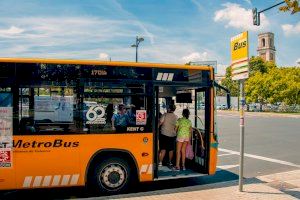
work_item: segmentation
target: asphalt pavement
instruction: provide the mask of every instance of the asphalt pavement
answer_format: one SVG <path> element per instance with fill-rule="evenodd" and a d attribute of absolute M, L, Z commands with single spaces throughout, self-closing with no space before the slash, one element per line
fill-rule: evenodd
<path fill-rule="evenodd" d="M 300 139 L 300 115 L 265 113 L 245 113 L 245 158 L 244 177 L 253 177 L 275 173 L 299 169 L 300 167 L 300 155 L 299 157 L 300 147 L 299 143 Z M 224 169 L 233 173 L 238 174 L 239 156 L 240 147 L 239 146 L 240 135 L 239 126 L 239 112 L 222 111 L 218 111 L 218 118 L 219 138 L 220 146 L 219 144 L 218 164 L 219 168 Z"/>

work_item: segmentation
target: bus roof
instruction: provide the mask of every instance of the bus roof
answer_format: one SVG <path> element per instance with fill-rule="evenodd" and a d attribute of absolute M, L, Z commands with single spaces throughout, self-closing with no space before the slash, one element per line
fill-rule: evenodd
<path fill-rule="evenodd" d="M 210 66 L 197 66 L 191 65 L 173 64 L 151 63 L 138 62 L 138 63 L 134 62 L 114 61 L 109 61 L 87 60 L 81 60 L 65 59 L 61 59 L 29 58 L 0 58 L 0 63 L 36 63 L 57 64 L 70 64 L 91 65 L 97 65 L 116 66 L 133 67 L 158 68 L 182 69 L 206 70 L 210 71 L 214 68 Z"/>

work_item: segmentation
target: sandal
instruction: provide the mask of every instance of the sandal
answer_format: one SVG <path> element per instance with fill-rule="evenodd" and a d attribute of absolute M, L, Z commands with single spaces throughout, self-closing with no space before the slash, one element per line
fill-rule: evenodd
<path fill-rule="evenodd" d="M 180 171 L 180 167 L 174 167 L 173 170 L 176 171 Z"/>

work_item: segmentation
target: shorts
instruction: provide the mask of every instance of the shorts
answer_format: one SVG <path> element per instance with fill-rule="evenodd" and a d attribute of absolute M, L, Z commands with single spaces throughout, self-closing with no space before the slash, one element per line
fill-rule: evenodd
<path fill-rule="evenodd" d="M 177 137 L 177 142 L 189 142 L 190 138 L 188 137 Z"/>
<path fill-rule="evenodd" d="M 159 146 L 161 151 L 163 149 L 169 151 L 173 151 L 175 148 L 175 143 L 176 137 L 169 137 L 162 134 L 160 134 L 159 139 Z"/>

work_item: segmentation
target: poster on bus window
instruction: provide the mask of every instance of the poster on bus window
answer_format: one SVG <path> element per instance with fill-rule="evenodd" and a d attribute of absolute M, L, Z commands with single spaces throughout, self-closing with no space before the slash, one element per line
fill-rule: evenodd
<path fill-rule="evenodd" d="M 12 111 L 12 107 L 0 107 L 0 148 L 12 148 L 12 142 L 13 122 Z"/>
<path fill-rule="evenodd" d="M 136 125 L 146 125 L 146 121 L 147 117 L 146 110 L 136 110 Z"/>
<path fill-rule="evenodd" d="M 13 126 L 12 103 L 11 105 L 12 99 L 12 95 L 9 93 L 0 93 L 0 167 L 3 168 L 11 167 L 12 165 L 12 158 L 11 160 L 12 154 L 12 138 Z"/>

